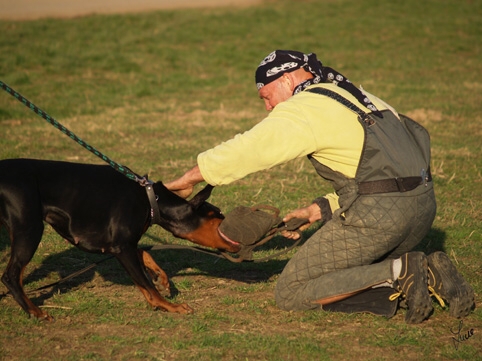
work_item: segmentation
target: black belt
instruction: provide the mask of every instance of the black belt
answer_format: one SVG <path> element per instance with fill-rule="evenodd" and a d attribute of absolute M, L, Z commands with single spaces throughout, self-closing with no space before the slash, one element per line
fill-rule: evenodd
<path fill-rule="evenodd" d="M 395 178 L 373 181 L 362 182 L 358 184 L 358 193 L 361 195 L 365 195 L 381 193 L 401 192 L 405 192 L 410 191 L 416 188 L 420 185 L 425 184 L 428 182 L 432 181 L 430 170 L 429 170 L 424 177 L 418 176 L 399 178 Z"/>

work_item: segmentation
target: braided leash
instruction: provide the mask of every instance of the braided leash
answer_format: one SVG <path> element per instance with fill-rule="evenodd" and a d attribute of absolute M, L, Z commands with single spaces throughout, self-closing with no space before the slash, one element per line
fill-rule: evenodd
<path fill-rule="evenodd" d="M 89 151 L 107 163 L 116 170 L 130 179 L 135 181 L 144 186 L 148 183 L 146 177 L 141 177 L 133 172 L 128 168 L 114 161 L 102 153 L 94 147 L 88 144 L 64 126 L 51 116 L 31 102 L 22 95 L 0 80 L 0 87 L 35 113 L 45 119 L 49 123 L 64 134 L 68 136 Z"/>
<path fill-rule="evenodd" d="M 0 80 L 0 87 L 35 113 L 43 118 L 61 132 L 66 135 L 92 153 L 103 160 L 113 168 L 130 179 L 145 187 L 151 207 L 151 215 L 152 223 L 159 224 L 160 218 L 160 214 L 153 188 L 153 182 L 147 179 L 147 177 L 142 177 L 133 172 L 128 168 L 114 161 L 102 153 L 94 147 L 88 144 L 68 129 L 47 113 L 36 106 L 22 95 Z"/>

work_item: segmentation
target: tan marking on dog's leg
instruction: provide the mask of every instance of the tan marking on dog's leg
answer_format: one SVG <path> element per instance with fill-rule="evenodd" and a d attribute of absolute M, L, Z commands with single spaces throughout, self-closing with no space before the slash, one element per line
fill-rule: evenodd
<path fill-rule="evenodd" d="M 148 252 L 139 248 L 138 253 L 141 260 L 144 266 L 148 272 L 154 284 L 162 294 L 165 293 L 168 297 L 170 294 L 170 286 L 168 277 L 164 270 L 159 266 Z"/>

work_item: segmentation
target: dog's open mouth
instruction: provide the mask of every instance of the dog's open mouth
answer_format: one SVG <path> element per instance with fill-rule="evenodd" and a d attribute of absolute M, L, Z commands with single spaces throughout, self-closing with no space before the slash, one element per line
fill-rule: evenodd
<path fill-rule="evenodd" d="M 221 238 L 229 243 L 239 246 L 240 244 L 240 243 L 233 240 L 227 236 L 218 228 L 218 232 L 221 237 Z"/>

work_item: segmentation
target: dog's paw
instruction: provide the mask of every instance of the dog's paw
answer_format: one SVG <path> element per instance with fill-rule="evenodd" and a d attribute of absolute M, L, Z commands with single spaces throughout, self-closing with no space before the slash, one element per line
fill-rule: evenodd
<path fill-rule="evenodd" d="M 53 322 L 55 321 L 54 317 L 51 316 L 47 313 L 39 309 L 37 310 L 39 311 L 33 310 L 29 313 L 30 318 L 31 317 L 33 317 L 37 319 L 41 322 Z"/>
<path fill-rule="evenodd" d="M 190 306 L 184 303 L 182 304 L 180 304 L 176 305 L 176 313 L 185 314 L 192 314 L 194 311 Z"/>

